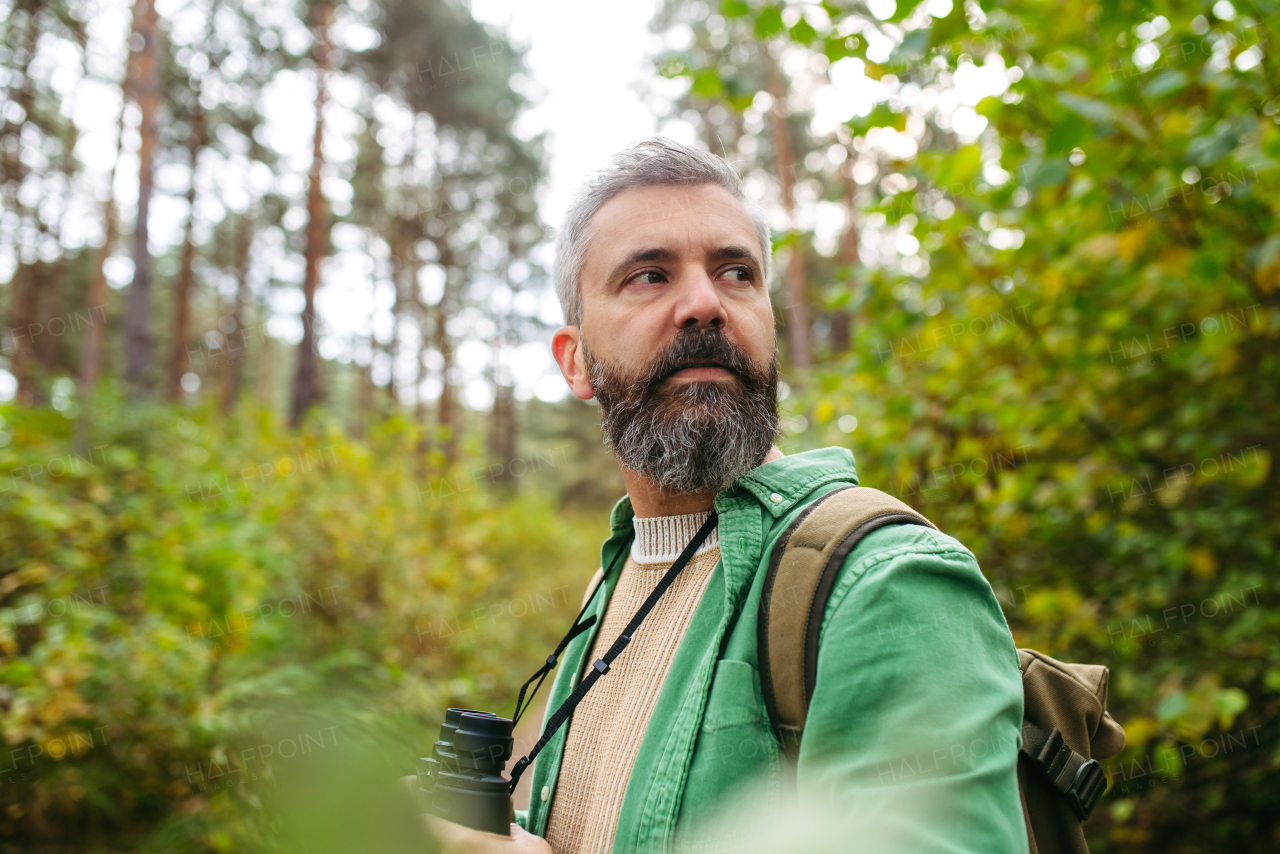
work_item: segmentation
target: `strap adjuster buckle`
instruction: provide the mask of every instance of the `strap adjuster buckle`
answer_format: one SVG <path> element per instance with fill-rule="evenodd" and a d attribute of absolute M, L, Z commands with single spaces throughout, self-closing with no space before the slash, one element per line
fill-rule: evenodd
<path fill-rule="evenodd" d="M 1077 816 L 1082 822 L 1087 820 L 1107 787 L 1106 777 L 1100 765 L 1096 760 L 1091 759 L 1084 762 L 1077 770 L 1070 788 L 1065 793 L 1069 802 Z"/>

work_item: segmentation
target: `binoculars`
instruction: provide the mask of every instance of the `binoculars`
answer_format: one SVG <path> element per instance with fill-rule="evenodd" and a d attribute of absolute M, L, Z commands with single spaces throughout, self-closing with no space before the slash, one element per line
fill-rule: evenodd
<path fill-rule="evenodd" d="M 489 712 L 450 708 L 447 712 L 430 757 L 418 759 L 417 774 L 420 788 L 427 798 L 428 812 L 441 818 L 475 829 L 507 836 L 515 817 L 510 790 L 511 781 L 502 776 L 505 765 L 513 753 L 513 721 Z"/>

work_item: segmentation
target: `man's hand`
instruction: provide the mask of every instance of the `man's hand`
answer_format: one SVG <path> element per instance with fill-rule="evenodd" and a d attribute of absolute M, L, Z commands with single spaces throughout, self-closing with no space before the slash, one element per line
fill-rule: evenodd
<path fill-rule="evenodd" d="M 475 830 L 425 813 L 420 816 L 429 835 L 440 843 L 442 854 L 554 854 L 546 840 L 529 833 L 514 823 L 510 826 L 511 836 L 506 836 Z M 419 804 L 423 805 L 417 777 L 410 775 L 401 778 L 401 782 Z"/>
<path fill-rule="evenodd" d="M 472 829 L 425 813 L 422 817 L 431 835 L 440 842 L 442 854 L 554 854 L 545 839 L 529 833 L 514 823 L 510 826 L 511 833 L 510 837 Z"/>

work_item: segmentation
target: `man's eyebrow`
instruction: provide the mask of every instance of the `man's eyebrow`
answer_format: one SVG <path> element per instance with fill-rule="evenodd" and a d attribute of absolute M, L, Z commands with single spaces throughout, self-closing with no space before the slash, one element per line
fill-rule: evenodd
<path fill-rule="evenodd" d="M 617 265 L 613 268 L 606 281 L 613 282 L 626 271 L 626 269 L 637 264 L 655 261 L 670 261 L 675 259 L 676 253 L 669 249 L 661 248 L 647 248 L 634 251 L 627 256 Z"/>
<path fill-rule="evenodd" d="M 753 252 L 748 248 L 735 245 L 731 245 L 718 248 L 711 253 L 711 257 L 740 260 L 748 260 L 758 264 L 758 262 Z"/>

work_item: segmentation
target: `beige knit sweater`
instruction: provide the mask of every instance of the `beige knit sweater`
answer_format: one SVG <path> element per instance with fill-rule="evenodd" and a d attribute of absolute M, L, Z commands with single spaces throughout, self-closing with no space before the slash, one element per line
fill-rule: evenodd
<path fill-rule="evenodd" d="M 555 854 L 596 854 L 610 851 L 625 790 L 641 740 L 673 658 L 720 555 L 718 531 L 714 531 L 640 626 L 632 641 L 576 708 L 570 724 L 555 796 L 549 815 L 546 838 Z M 635 520 L 636 536 L 607 609 L 586 666 L 603 656 L 710 513 L 706 513 Z"/>

